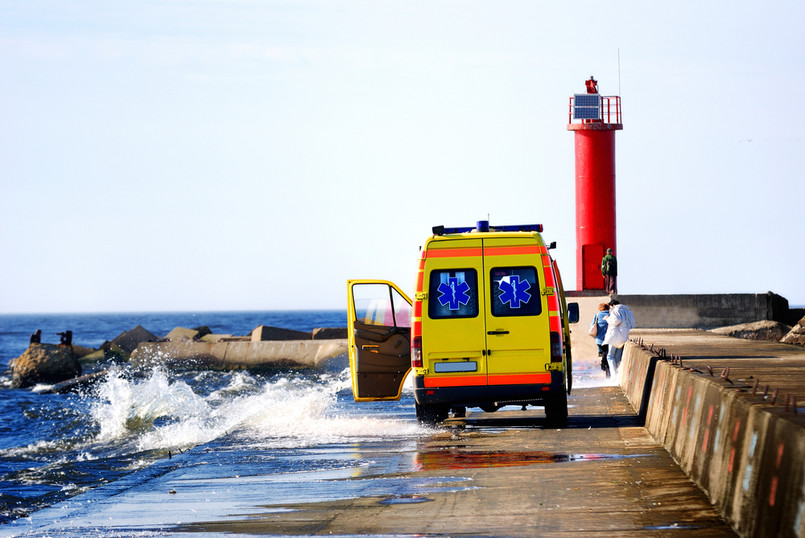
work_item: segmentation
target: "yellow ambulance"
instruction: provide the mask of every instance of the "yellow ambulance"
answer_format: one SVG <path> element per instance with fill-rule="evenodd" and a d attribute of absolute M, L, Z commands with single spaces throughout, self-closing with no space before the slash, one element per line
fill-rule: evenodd
<path fill-rule="evenodd" d="M 393 283 L 381 280 L 348 280 L 349 355 L 353 394 L 356 401 L 399 400 L 406 375 L 412 370 L 417 419 L 424 423 L 442 422 L 452 412 L 455 417 L 465 416 L 467 407 L 491 412 L 508 405 L 544 407 L 548 424 L 561 426 L 567 423 L 567 398 L 572 386 L 572 366 L 569 323 L 578 322 L 578 304 L 566 303 L 558 269 L 550 253 L 541 236 L 542 225 L 489 226 L 488 221 L 479 221 L 475 227 L 457 228 L 433 227 L 433 234 L 422 247 L 413 301 Z"/>

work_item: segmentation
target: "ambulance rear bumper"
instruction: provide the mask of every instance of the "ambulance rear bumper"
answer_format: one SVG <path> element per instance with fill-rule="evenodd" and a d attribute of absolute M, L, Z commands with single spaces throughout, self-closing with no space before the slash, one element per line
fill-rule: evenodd
<path fill-rule="evenodd" d="M 499 407 L 505 405 L 522 405 L 526 404 L 543 405 L 545 401 L 565 391 L 564 381 L 562 372 L 552 372 L 550 384 L 519 384 L 497 385 L 439 387 L 425 387 L 425 378 L 421 376 L 414 377 L 414 394 L 416 402 L 421 405 L 447 404 L 453 406 L 473 407 L 494 405 Z"/>

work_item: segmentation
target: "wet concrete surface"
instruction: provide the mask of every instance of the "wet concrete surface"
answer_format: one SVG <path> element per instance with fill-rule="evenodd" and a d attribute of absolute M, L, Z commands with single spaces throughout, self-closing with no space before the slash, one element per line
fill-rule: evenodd
<path fill-rule="evenodd" d="M 0 529 L 0 535 L 138 536 L 247 534 L 272 535 L 373 535 L 396 536 L 429 535 L 559 536 L 569 535 L 700 536 L 735 536 L 704 495 L 640 424 L 620 387 L 576 388 L 570 398 L 570 415 L 568 428 L 547 428 L 542 410 L 507 408 L 491 414 L 470 411 L 465 419 L 449 418 L 445 425 L 419 436 L 395 441 L 370 440 L 277 451 L 244 448 L 239 439 L 228 436 L 165 460 L 133 475 Z"/>
<path fill-rule="evenodd" d="M 318 476 L 318 480 L 329 481 L 342 497 L 301 501 L 293 490 L 299 477 L 275 477 L 277 487 L 289 490 L 291 501 L 277 502 L 254 495 L 251 510 L 173 527 L 174 531 L 287 535 L 453 535 L 544 536 L 578 534 L 660 536 L 678 535 L 727 536 L 734 535 L 703 494 L 637 422 L 634 413 L 618 387 L 577 389 L 571 399 L 570 426 L 562 429 L 546 429 L 542 411 L 501 410 L 493 414 L 469 413 L 466 419 L 449 419 L 445 428 L 408 446 L 363 448 L 355 446 L 356 456 L 376 463 L 376 467 L 353 470 L 350 476 Z M 165 500 L 170 504 L 188 494 L 180 480 L 176 485 L 176 495 Z M 216 479 L 207 484 L 215 488 Z"/>

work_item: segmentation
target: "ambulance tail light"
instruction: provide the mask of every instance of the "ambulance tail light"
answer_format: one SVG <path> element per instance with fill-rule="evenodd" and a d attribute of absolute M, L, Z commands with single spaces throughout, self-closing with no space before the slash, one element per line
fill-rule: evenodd
<path fill-rule="evenodd" d="M 411 363 L 413 368 L 420 368 L 423 366 L 422 361 L 421 336 L 415 336 L 412 338 L 411 349 Z"/>
<path fill-rule="evenodd" d="M 562 362 L 562 342 L 560 334 L 557 332 L 550 332 L 551 362 Z"/>

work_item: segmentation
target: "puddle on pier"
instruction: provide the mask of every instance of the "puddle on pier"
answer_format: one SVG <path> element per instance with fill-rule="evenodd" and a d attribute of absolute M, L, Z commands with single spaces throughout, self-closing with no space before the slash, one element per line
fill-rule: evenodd
<path fill-rule="evenodd" d="M 378 501 L 378 504 L 392 505 L 395 504 L 414 504 L 427 502 L 431 502 L 433 500 L 426 497 L 419 495 L 403 495 L 399 496 L 396 496 Z"/>
<path fill-rule="evenodd" d="M 415 458 L 415 470 L 426 471 L 453 469 L 486 468 L 522 466 L 538 464 L 543 464 L 622 459 L 627 458 L 640 457 L 640 455 L 598 454 L 557 454 L 540 451 L 465 451 L 452 448 L 421 452 L 417 452 Z"/>

